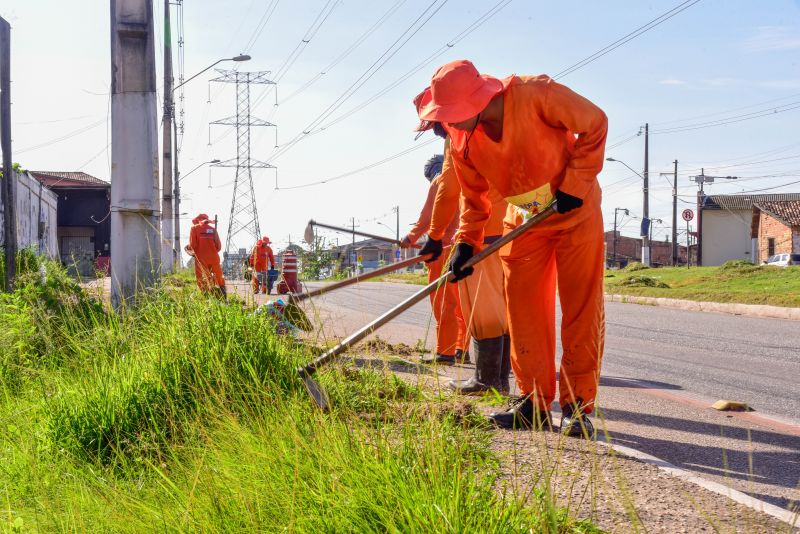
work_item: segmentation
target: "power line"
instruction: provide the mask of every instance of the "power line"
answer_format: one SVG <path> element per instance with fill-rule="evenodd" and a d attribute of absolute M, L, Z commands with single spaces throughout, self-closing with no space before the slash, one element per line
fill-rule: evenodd
<path fill-rule="evenodd" d="M 414 145 L 400 152 L 352 171 L 318 181 L 293 186 L 276 188 L 282 190 L 288 190 L 305 188 L 332 182 L 351 176 L 384 164 L 434 143 L 438 139 L 434 138 L 425 142 Z"/>
<path fill-rule="evenodd" d="M 449 0 L 433 0 L 428 6 L 372 64 L 330 105 L 293 138 L 272 154 L 271 159 L 276 159 L 292 148 L 299 141 L 310 133 L 348 100 L 398 52 L 413 38 Z"/>
<path fill-rule="evenodd" d="M 327 65 L 317 74 L 288 96 L 280 100 L 281 104 L 285 103 L 302 93 L 327 74 L 347 57 L 361 44 L 391 17 L 407 0 L 399 0 L 394 4 L 371 26 L 339 55 Z"/>
<path fill-rule="evenodd" d="M 552 77 L 557 80 L 566 76 L 580 69 L 652 29 L 687 9 L 698 3 L 701 0 L 687 0 L 626 35 L 578 62 L 568 67 Z"/>
<path fill-rule="evenodd" d="M 61 136 L 44 142 L 39 144 L 19 149 L 15 149 L 15 154 L 18 154 L 35 150 L 49 146 L 58 143 L 76 136 L 95 128 L 100 125 L 107 123 L 105 118 Z"/>
<path fill-rule="evenodd" d="M 800 101 L 795 101 L 787 104 L 764 110 L 739 115 L 717 120 L 677 127 L 658 130 L 651 130 L 650 134 L 662 134 L 675 133 L 725 125 L 741 122 L 771 115 L 783 113 L 797 109 L 800 109 Z"/>
<path fill-rule="evenodd" d="M 681 122 L 688 122 L 710 117 L 732 113 L 734 112 L 761 106 L 775 102 L 798 97 L 800 93 L 795 93 L 793 94 L 768 100 L 753 104 L 732 108 L 727 110 L 684 118 L 671 120 L 658 123 L 651 123 L 651 126 L 659 126 Z"/>
<path fill-rule="evenodd" d="M 397 87 L 403 82 L 445 53 L 456 44 L 462 40 L 510 3 L 513 0 L 501 0 L 464 30 L 399 78 L 371 97 L 347 111 L 331 121 L 319 127 L 320 130 L 324 130 L 351 116 Z"/>
<path fill-rule="evenodd" d="M 251 35 L 251 36 L 244 48 L 243 52 L 249 52 L 260 37 L 261 34 L 274 13 L 279 1 L 280 0 L 271 0 L 269 4 L 266 7 L 259 22 Z"/>

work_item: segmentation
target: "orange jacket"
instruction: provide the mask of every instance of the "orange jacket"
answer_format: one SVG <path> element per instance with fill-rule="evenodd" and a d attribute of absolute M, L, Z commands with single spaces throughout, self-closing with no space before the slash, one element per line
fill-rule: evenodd
<path fill-rule="evenodd" d="M 217 231 L 207 219 L 200 223 L 193 225 L 190 231 L 190 236 L 189 245 L 194 254 L 196 259 L 207 265 L 219 264 L 220 261 L 218 253 L 221 249 L 221 243 Z"/>
<path fill-rule="evenodd" d="M 443 180 L 444 174 L 444 166 L 443 173 L 438 176 L 431 181 L 426 200 L 421 212 L 418 220 L 413 226 L 408 235 L 409 240 L 414 243 L 428 231 L 432 221 L 432 216 L 434 209 L 434 204 Z M 449 224 L 441 234 L 434 239 L 441 239 L 445 245 L 450 243 L 457 228 L 458 221 L 457 212 L 455 218 L 451 213 Z"/>
<path fill-rule="evenodd" d="M 557 189 L 582 199 L 584 206 L 567 214 L 549 218 L 537 228 L 554 230 L 570 228 L 600 209 L 600 188 L 596 177 L 602 168 L 608 120 L 603 111 L 588 100 L 546 76 L 522 76 L 512 76 L 504 80 L 504 114 L 502 138 L 498 143 L 491 140 L 479 125 L 469 141 L 468 159 L 464 158 L 468 132 L 446 128 L 451 137 L 451 152 L 456 173 L 462 188 L 463 207 L 457 241 L 479 246 L 484 239 L 484 229 L 491 211 L 490 184 L 510 203 L 504 224 L 510 227 L 520 224 L 523 219 L 551 202 Z"/>
<path fill-rule="evenodd" d="M 428 234 L 433 239 L 441 239 L 451 227 L 454 216 L 458 216 L 460 207 L 461 187 L 458 180 L 450 151 L 450 142 L 449 137 L 445 140 L 444 153 L 445 157 L 432 213 L 430 227 Z M 489 199 L 491 203 L 491 209 L 490 216 L 483 231 L 485 236 L 499 236 L 503 234 L 503 220 L 506 214 L 507 202 L 495 189 L 490 187 L 489 194 Z"/>
<path fill-rule="evenodd" d="M 274 269 L 275 263 L 273 252 L 270 246 L 261 240 L 259 240 L 254 247 L 251 253 L 250 262 L 256 272 L 262 272 L 267 271 L 268 265 Z"/>

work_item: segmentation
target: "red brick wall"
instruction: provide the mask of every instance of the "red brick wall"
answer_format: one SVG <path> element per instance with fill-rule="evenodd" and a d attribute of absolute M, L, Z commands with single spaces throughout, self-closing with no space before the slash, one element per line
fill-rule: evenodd
<path fill-rule="evenodd" d="M 642 245 L 642 239 L 625 236 L 617 236 L 617 256 L 620 261 L 641 261 Z M 654 241 L 650 243 L 651 249 L 651 261 L 655 264 L 668 266 L 672 264 L 672 243 L 664 241 Z M 609 261 L 613 260 L 614 238 L 614 230 L 605 232 L 606 254 Z M 679 244 L 678 251 L 679 257 L 679 261 L 685 263 L 686 259 L 686 254 L 685 245 Z"/>
<path fill-rule="evenodd" d="M 775 247 L 774 254 L 788 253 L 792 251 L 793 240 L 791 228 L 767 214 L 763 212 L 760 213 L 758 242 L 759 258 L 760 263 L 766 261 L 769 256 L 768 251 L 768 242 L 769 238 L 774 238 L 775 242 Z"/>

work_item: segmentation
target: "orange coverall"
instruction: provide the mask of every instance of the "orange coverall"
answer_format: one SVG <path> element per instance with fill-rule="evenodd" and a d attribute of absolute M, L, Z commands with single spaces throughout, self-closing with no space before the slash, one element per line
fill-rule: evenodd
<path fill-rule="evenodd" d="M 474 339 L 479 340 L 498 337 L 508 333 L 503 269 L 499 254 L 495 254 L 475 266 L 475 272 L 470 276 L 458 282 L 459 295 L 462 313 L 468 331 Z M 458 217 L 461 190 L 450 153 L 450 143 L 449 138 L 445 140 L 444 161 L 432 212 L 429 234 L 432 239 L 442 239 L 454 218 Z M 495 189 L 491 188 L 489 194 L 491 205 L 491 213 L 484 230 L 486 242 L 499 238 L 504 232 L 503 220 L 508 203 Z"/>
<path fill-rule="evenodd" d="M 502 139 L 495 143 L 478 125 L 469 141 L 468 157 L 464 158 L 468 133 L 450 128 L 453 160 L 462 189 L 463 209 L 456 241 L 472 244 L 476 250 L 480 249 L 491 210 L 490 185 L 510 203 L 504 222 L 506 229 L 513 228 L 551 202 L 556 189 L 582 199 L 583 206 L 563 215 L 554 215 L 503 248 L 501 252 L 505 274 L 509 329 L 512 342 L 512 367 L 522 394 L 534 394 L 540 409 L 548 409 L 556 394 L 555 345 L 555 291 L 557 283 L 562 310 L 561 334 L 563 349 L 560 369 L 559 402 L 563 406 L 582 398 L 586 412 L 591 412 L 596 395 L 603 350 L 605 327 L 603 295 L 603 226 L 601 210 L 601 193 L 597 175 L 602 168 L 607 128 L 607 116 L 591 102 L 546 76 L 524 77 L 513 76 L 503 80 L 504 112 Z"/>
<path fill-rule="evenodd" d="M 455 355 L 456 350 L 464 350 L 466 330 L 459 300 L 458 290 L 454 284 L 444 283 L 431 296 L 432 309 L 436 323 L 436 354 L 451 356 Z M 427 197 L 418 220 L 408 234 L 409 241 L 413 244 L 426 233 L 430 225 L 435 200 L 442 178 L 441 174 L 431 181 Z M 441 276 L 443 268 L 447 265 L 448 260 L 443 253 L 437 260 L 426 264 L 428 268 L 428 282 L 433 282 Z M 450 223 L 442 237 L 443 246 L 449 245 L 457 227 L 458 219 L 451 217 Z"/>
<path fill-rule="evenodd" d="M 254 292 L 258 290 L 259 282 L 258 283 L 257 273 L 266 273 L 269 267 L 274 268 L 275 262 L 273 252 L 270 246 L 262 240 L 258 240 L 251 253 L 250 260 L 250 265 L 252 265 L 253 269 L 252 283 Z"/>
<path fill-rule="evenodd" d="M 225 281 L 222 272 L 218 253 L 221 249 L 221 243 L 217 232 L 209 220 L 203 220 L 192 226 L 190 232 L 189 245 L 194 254 L 197 285 L 201 291 L 207 292 L 215 285 L 221 287 L 225 287 Z"/>

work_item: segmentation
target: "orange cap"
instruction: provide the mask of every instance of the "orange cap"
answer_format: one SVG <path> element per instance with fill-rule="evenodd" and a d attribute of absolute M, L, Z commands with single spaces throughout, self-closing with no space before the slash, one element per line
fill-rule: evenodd
<path fill-rule="evenodd" d="M 421 113 L 422 108 L 430 103 L 432 98 L 430 86 L 429 86 L 415 97 L 413 101 L 418 115 Z M 421 132 L 427 131 L 433 127 L 433 121 L 421 120 L 419 124 L 414 131 Z"/>
<path fill-rule="evenodd" d="M 271 243 L 270 239 L 266 236 L 263 236 L 261 240 L 261 242 L 266 243 L 264 244 L 269 244 Z"/>
<path fill-rule="evenodd" d="M 420 120 L 448 123 L 455 123 L 464 121 L 478 115 L 494 97 L 503 90 L 503 83 L 498 79 L 488 75 L 481 75 L 469 60 L 458 60 L 446 64 L 440 67 L 433 76 L 430 89 L 431 99 L 427 104 L 421 102 L 421 108 L 419 114 Z"/>
<path fill-rule="evenodd" d="M 208 215 L 202 213 L 195 217 L 192 221 L 193 224 L 198 224 L 205 220 L 208 220 Z"/>

